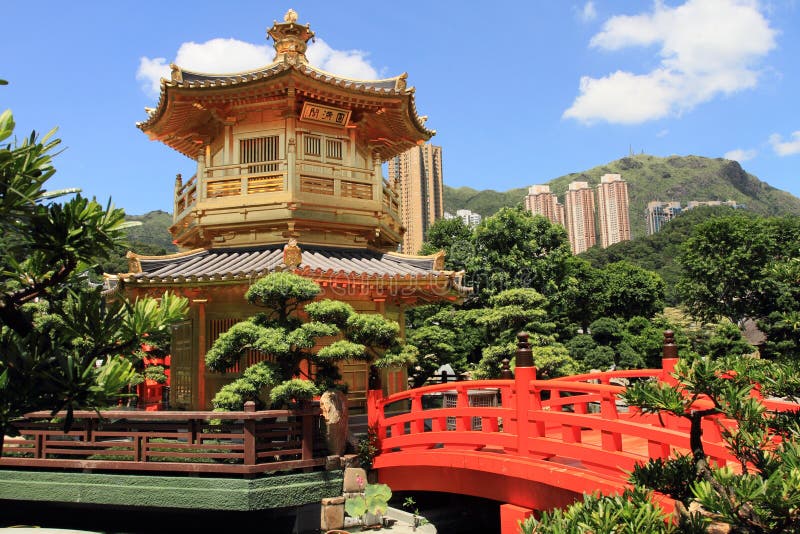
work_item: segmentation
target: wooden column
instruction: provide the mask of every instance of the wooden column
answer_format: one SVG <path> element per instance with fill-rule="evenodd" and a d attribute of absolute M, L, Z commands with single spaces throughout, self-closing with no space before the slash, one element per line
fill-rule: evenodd
<path fill-rule="evenodd" d="M 206 409 L 205 402 L 205 392 L 206 390 L 205 377 L 206 368 L 205 363 L 205 357 L 207 349 L 207 335 L 206 312 L 205 306 L 209 299 L 193 299 L 192 304 L 196 305 L 197 313 L 198 348 L 197 352 L 198 356 L 197 367 L 197 385 L 195 409 L 203 410 Z"/>
<path fill-rule="evenodd" d="M 287 109 L 285 117 L 286 153 L 286 176 L 284 185 L 284 189 L 290 193 L 289 197 L 292 202 L 296 201 L 299 191 L 299 178 L 297 170 L 297 141 L 297 114 L 295 111 L 295 87 L 289 87 L 287 94 Z"/>

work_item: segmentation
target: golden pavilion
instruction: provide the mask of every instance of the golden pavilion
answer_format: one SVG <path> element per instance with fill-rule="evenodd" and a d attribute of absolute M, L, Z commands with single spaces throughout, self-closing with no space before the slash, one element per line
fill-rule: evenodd
<path fill-rule="evenodd" d="M 308 25 L 297 24 L 297 14 L 290 9 L 282 22 L 276 22 L 268 31 L 276 52 L 273 62 L 256 70 L 231 74 L 196 73 L 171 65 L 171 79 L 162 81 L 158 104 L 138 126 L 147 135 L 197 162 L 196 174 L 185 182 L 179 174 L 175 182 L 172 236 L 182 252 L 158 257 L 129 253 L 130 272 L 117 275 L 118 288 L 130 297 L 159 296 L 168 290 L 190 298 L 190 318 L 173 329 L 170 400 L 172 408 L 207 409 L 218 388 L 239 376 L 239 372 L 266 355 L 252 353 L 236 368 L 222 374 L 205 370 L 204 355 L 221 332 L 259 310 L 245 302 L 244 293 L 254 280 L 275 271 L 289 271 L 314 280 L 324 289 L 320 297 L 349 301 L 357 311 L 379 313 L 399 322 L 403 331 L 405 310 L 416 305 L 463 296 L 462 273 L 443 270 L 443 253 L 431 256 L 412 256 L 395 253 L 404 233 L 396 187 L 382 177 L 383 162 L 430 139 L 436 132 L 427 128 L 415 109 L 414 88 L 406 85 L 407 74 L 380 80 L 354 80 L 310 66 L 305 53 L 314 34 Z M 342 363 L 340 370 L 353 408 L 363 403 L 370 371 L 363 362 Z M 382 382 L 387 394 L 407 387 L 405 370 L 386 372 Z"/>

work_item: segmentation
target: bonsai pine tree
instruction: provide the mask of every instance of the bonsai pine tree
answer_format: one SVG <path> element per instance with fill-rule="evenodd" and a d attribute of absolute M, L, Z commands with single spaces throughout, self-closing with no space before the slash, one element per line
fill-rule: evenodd
<path fill-rule="evenodd" d="M 530 518 L 521 525 L 522 532 L 610 532 L 608 525 L 614 525 L 613 532 L 710 532 L 712 523 L 726 523 L 732 532 L 749 533 L 800 533 L 800 416 L 796 413 L 771 412 L 751 393 L 757 385 L 764 394 L 796 399 L 800 386 L 799 376 L 784 366 L 749 358 L 728 357 L 717 360 L 698 356 L 678 362 L 673 375 L 676 383 L 642 382 L 630 386 L 622 396 L 630 405 L 639 407 L 642 412 L 656 414 L 668 413 L 689 420 L 691 457 L 680 456 L 666 460 L 654 460 L 634 470 L 630 480 L 638 488 L 621 496 L 589 496 L 566 511 L 543 515 L 541 520 Z M 719 426 L 728 450 L 739 461 L 738 469 L 717 466 L 709 461 L 702 442 L 703 421 L 711 417 L 722 417 L 737 422 Z M 678 501 L 677 526 L 648 505 L 648 525 L 642 522 L 644 507 L 650 499 L 645 490 L 663 491 L 679 501 L 697 503 L 689 511 Z"/>
<path fill-rule="evenodd" d="M 335 388 L 340 377 L 335 363 L 344 360 L 358 360 L 372 363 L 379 367 L 408 365 L 416 361 L 416 349 L 399 341 L 399 324 L 379 315 L 358 313 L 347 303 L 329 299 L 313 302 L 322 290 L 312 281 L 291 273 L 280 272 L 268 275 L 253 284 L 245 295 L 249 303 L 265 308 L 263 312 L 236 324 L 220 336 L 206 355 L 206 364 L 212 371 L 224 371 L 230 368 L 250 349 L 269 355 L 269 360 L 260 362 L 245 370 L 242 377 L 223 387 L 212 401 L 216 409 L 241 411 L 245 402 L 254 401 L 258 407 L 288 405 L 310 398 L 327 389 Z M 322 338 L 334 338 L 333 342 L 317 351 L 315 347 Z"/>

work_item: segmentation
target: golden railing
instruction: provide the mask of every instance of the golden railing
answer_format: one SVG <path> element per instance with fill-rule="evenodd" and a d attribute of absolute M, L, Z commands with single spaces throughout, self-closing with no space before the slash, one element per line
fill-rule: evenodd
<path fill-rule="evenodd" d="M 285 192 L 289 189 L 287 168 L 284 159 L 240 164 L 219 165 L 206 168 L 201 179 L 197 180 L 197 174 L 175 191 L 175 221 L 183 219 L 199 200 L 224 198 L 248 195 Z M 304 193 L 368 201 L 381 198 L 382 210 L 399 222 L 400 202 L 396 192 L 383 179 L 382 192 L 376 197 L 373 172 L 367 169 L 333 164 L 318 161 L 301 160 L 297 161 L 298 191 Z"/>

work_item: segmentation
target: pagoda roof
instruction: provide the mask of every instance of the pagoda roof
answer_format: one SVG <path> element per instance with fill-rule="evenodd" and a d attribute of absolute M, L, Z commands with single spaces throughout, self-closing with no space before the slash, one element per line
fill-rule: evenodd
<path fill-rule="evenodd" d="M 417 112 L 414 95 L 415 89 L 406 85 L 407 73 L 380 80 L 362 80 L 348 78 L 331 73 L 302 62 L 293 62 L 283 59 L 257 69 L 240 73 L 214 74 L 189 71 L 172 64 L 171 80 L 162 79 L 159 100 L 155 108 L 147 108 L 148 118 L 136 125 L 152 138 L 159 140 L 190 158 L 197 156 L 196 127 L 212 122 L 223 123 L 226 106 L 285 99 L 290 87 L 295 87 L 298 95 L 304 95 L 308 100 L 345 106 L 352 109 L 384 114 L 386 141 L 393 139 L 381 152 L 383 159 L 387 159 L 431 138 L 436 132 L 423 126 L 428 117 L 420 117 Z"/>
<path fill-rule="evenodd" d="M 225 283 L 248 282 L 272 272 L 286 271 L 317 280 L 346 281 L 359 283 L 384 282 L 445 285 L 447 289 L 458 295 L 465 295 L 470 290 L 461 285 L 464 272 L 442 271 L 444 252 L 428 256 L 414 256 L 363 249 L 304 246 L 299 265 L 291 267 L 284 264 L 284 245 L 270 245 L 248 248 L 199 249 L 163 256 L 142 256 L 129 251 L 128 256 L 132 272 L 118 275 L 118 280 L 129 286 L 133 285 L 160 286 L 191 283 Z"/>

